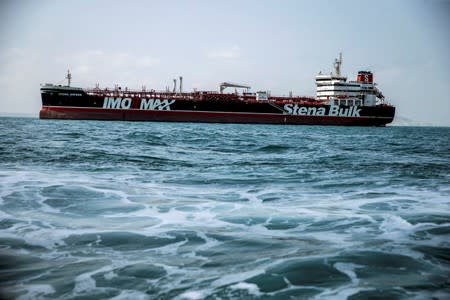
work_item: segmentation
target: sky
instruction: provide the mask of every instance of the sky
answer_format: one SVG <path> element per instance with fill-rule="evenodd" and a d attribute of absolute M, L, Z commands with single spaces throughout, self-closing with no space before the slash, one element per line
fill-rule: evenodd
<path fill-rule="evenodd" d="M 54 1 L 0 0 L 0 113 L 38 115 L 41 104 L 39 88 L 42 83 L 64 84 L 67 70 L 72 72 L 72 85 L 87 88 L 98 84 L 102 87 L 120 86 L 139 89 L 143 86 L 159 90 L 172 85 L 173 79 L 183 75 L 184 90 L 217 90 L 221 82 L 228 81 L 250 85 L 254 91 L 268 90 L 275 95 L 287 95 L 290 91 L 298 95 L 315 95 L 314 77 L 320 71 L 329 73 L 333 70 L 333 61 L 342 51 L 343 55 L 342 74 L 353 80 L 359 70 L 371 70 L 387 101 L 397 107 L 396 122 L 414 125 L 450 126 L 450 0 L 311 1 L 292 0 L 231 0 L 101 1 Z"/>

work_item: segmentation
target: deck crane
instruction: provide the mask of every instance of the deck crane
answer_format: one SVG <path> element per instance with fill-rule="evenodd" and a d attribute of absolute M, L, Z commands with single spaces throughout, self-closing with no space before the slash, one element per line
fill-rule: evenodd
<path fill-rule="evenodd" d="M 225 88 L 231 87 L 238 88 L 243 88 L 247 90 L 248 90 L 252 87 L 249 86 L 238 84 L 227 82 L 222 82 L 220 85 L 220 93 L 222 94 Z"/>

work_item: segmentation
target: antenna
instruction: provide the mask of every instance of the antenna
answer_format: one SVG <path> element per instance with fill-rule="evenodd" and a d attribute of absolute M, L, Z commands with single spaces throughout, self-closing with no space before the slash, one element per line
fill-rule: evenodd
<path fill-rule="evenodd" d="M 67 73 L 66 78 L 68 81 L 68 87 L 70 87 L 70 85 L 72 77 L 70 71 L 71 70 L 67 70 Z"/>
<path fill-rule="evenodd" d="M 334 65 L 335 69 L 335 72 L 337 76 L 341 76 L 341 65 L 343 61 L 342 58 L 342 52 L 340 52 L 339 57 L 339 59 L 335 59 Z"/>

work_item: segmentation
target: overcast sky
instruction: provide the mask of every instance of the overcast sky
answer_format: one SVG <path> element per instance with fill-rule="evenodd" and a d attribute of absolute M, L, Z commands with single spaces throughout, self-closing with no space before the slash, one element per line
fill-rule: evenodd
<path fill-rule="evenodd" d="M 163 89 L 172 83 L 173 78 L 183 75 L 185 90 L 198 89 L 217 90 L 219 82 L 228 81 L 252 85 L 253 90 L 270 90 L 273 94 L 286 95 L 291 91 L 300 95 L 315 95 L 314 77 L 319 71 L 331 72 L 334 58 L 343 51 L 342 74 L 354 79 L 358 70 L 373 70 L 376 81 L 389 102 L 396 106 L 398 118 L 415 124 L 450 125 L 450 1 L 439 0 L 383 1 L 302 1 L 298 0 L 286 1 L 207 0 L 165 1 L 14 1 L 2 0 L 0 6 L 0 112 L 33 114 L 37 115 L 41 105 L 39 90 L 41 83 L 63 83 L 67 68 L 72 71 L 74 86 L 92 87 L 96 84 L 112 87 L 116 84 L 133 88 Z"/>

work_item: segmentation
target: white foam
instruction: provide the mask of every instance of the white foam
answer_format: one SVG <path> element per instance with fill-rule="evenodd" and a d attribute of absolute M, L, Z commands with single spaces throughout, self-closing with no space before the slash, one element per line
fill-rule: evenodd
<path fill-rule="evenodd" d="M 203 299 L 205 296 L 204 292 L 200 291 L 186 291 L 177 297 L 176 299 L 180 299 L 180 300 L 184 299 L 189 300 L 196 300 Z"/>
<path fill-rule="evenodd" d="M 49 295 L 55 293 L 55 289 L 50 285 L 46 284 L 30 284 L 26 285 L 21 285 L 13 289 L 17 292 L 25 292 L 25 294 L 21 295 L 16 299 L 18 300 L 27 300 L 38 299 L 44 296 Z"/>
<path fill-rule="evenodd" d="M 347 275 L 351 280 L 353 284 L 358 284 L 359 280 L 354 270 L 356 269 L 354 268 L 362 267 L 362 266 L 351 263 L 345 263 L 339 262 L 334 264 L 334 268 L 335 268 L 339 271 Z"/>
<path fill-rule="evenodd" d="M 205 241 L 205 244 L 198 246 L 197 245 L 196 251 L 200 251 L 205 250 L 218 245 L 222 243 L 223 242 L 218 241 L 218 240 L 211 237 L 209 237 L 203 232 L 198 231 L 197 230 L 196 235 Z"/>
<path fill-rule="evenodd" d="M 243 272 L 231 274 L 224 275 L 219 278 L 211 283 L 212 288 L 213 287 L 219 287 L 233 284 L 241 282 L 247 279 L 263 273 L 266 271 L 262 268 L 260 269 L 259 269 Z"/>
<path fill-rule="evenodd" d="M 83 293 L 96 289 L 96 283 L 94 279 L 93 280 L 92 275 L 103 272 L 107 272 L 111 271 L 111 266 L 106 266 L 96 270 L 78 275 L 75 279 L 75 283 L 74 292 L 78 294 Z"/>
<path fill-rule="evenodd" d="M 401 240 L 405 239 L 408 235 L 412 233 L 413 229 L 413 225 L 408 222 L 399 216 L 393 215 L 387 215 L 384 219 L 380 225 L 380 228 L 383 232 L 380 237 L 393 240 Z"/>
<path fill-rule="evenodd" d="M 21 198 L 29 198 L 42 206 L 35 208 L 0 211 L 0 218 L 16 219 L 21 221 L 0 232 L 1 237 L 22 238 L 29 244 L 44 246 L 51 251 L 36 251 L 35 255 L 49 260 L 70 257 L 76 259 L 85 254 L 101 259 L 111 259 L 111 264 L 103 276 L 108 280 L 116 276 L 114 267 L 137 263 L 161 264 L 167 272 L 168 283 L 159 281 L 161 292 L 176 287 L 191 289 L 180 295 L 178 299 L 201 299 L 207 297 L 211 290 L 197 290 L 205 280 L 213 280 L 212 289 L 225 287 L 235 290 L 245 290 L 255 295 L 261 293 L 256 285 L 244 281 L 265 271 L 270 264 L 278 264 L 290 258 L 305 255 L 308 259 L 319 258 L 347 249 L 351 251 L 367 249 L 365 243 L 370 240 L 385 239 L 391 240 L 374 250 L 413 255 L 407 252 L 411 245 L 429 244 L 434 245 L 446 242 L 447 235 L 426 235 L 426 239 L 414 239 L 415 232 L 449 225 L 428 223 L 411 224 L 400 216 L 420 213 L 429 214 L 447 212 L 449 207 L 448 190 L 433 191 L 380 186 L 368 191 L 355 191 L 335 194 L 319 190 L 317 185 L 308 186 L 302 182 L 290 184 L 245 186 L 170 184 L 163 180 L 175 178 L 179 175 L 153 172 L 141 174 L 138 168 L 132 174 L 116 172 L 85 173 L 74 170 L 13 171 L 1 172 L 0 200 L 14 192 L 24 193 Z M 159 247 L 136 251 L 122 251 L 114 247 L 93 247 L 81 244 L 74 247 L 60 247 L 69 235 L 100 234 L 119 230 L 148 236 L 174 238 L 169 232 L 175 230 L 193 231 L 206 242 L 194 243 L 184 248 L 185 240 Z M 197 262 L 203 259 L 215 259 L 209 257 L 193 256 L 203 250 L 220 245 L 225 242 L 212 238 L 213 234 L 236 239 L 270 242 L 282 242 L 285 248 L 264 254 L 242 265 L 243 273 L 238 272 L 232 262 L 228 265 L 209 269 L 201 267 Z M 80 187 L 100 193 L 114 209 L 111 213 L 99 215 L 74 216 L 46 204 L 42 188 L 61 185 Z M 352 280 L 348 285 L 326 290 L 320 295 L 321 299 L 334 298 L 343 299 L 359 291 L 360 282 L 355 271 L 359 266 L 351 263 L 337 263 L 333 266 Z M 101 270 L 77 276 L 74 292 L 81 293 L 94 289 L 99 290 L 91 276 Z M 27 292 L 28 299 L 42 297 L 53 292 L 53 287 L 44 285 L 29 286 L 34 292 Z M 296 228 L 277 230 L 268 229 L 271 220 L 283 220 L 300 223 Z M 148 299 L 148 295 L 135 291 L 126 290 L 113 299 Z M 239 224 L 223 221 L 227 219 L 259 219 L 258 224 Z M 332 222 L 340 228 L 319 229 L 322 222 Z M 378 206 L 360 206 L 378 202 L 385 203 L 389 211 L 385 211 Z M 309 248 L 301 248 L 309 240 L 317 242 Z M 307 230 L 310 225 L 316 225 L 316 231 Z M 277 198 L 273 201 L 263 201 L 273 196 Z M 188 205 L 195 209 L 179 209 Z M 224 247 L 218 247 L 219 251 L 226 249 L 226 241 Z M 124 209 L 138 207 L 128 212 Z M 87 203 L 86 209 L 95 204 Z M 333 183 L 324 179 L 324 184 Z M 185 279 L 191 279 L 187 285 Z"/>
<path fill-rule="evenodd" d="M 327 289 L 312 298 L 313 299 L 324 300 L 329 299 L 344 300 L 348 299 L 349 296 L 356 294 L 362 291 L 373 290 L 370 288 L 363 288 L 355 286 L 346 286 L 344 287 L 340 287 L 336 289 Z"/>
<path fill-rule="evenodd" d="M 229 287 L 232 289 L 237 290 L 247 290 L 249 294 L 255 295 L 256 296 L 260 296 L 261 294 L 259 288 L 256 284 L 244 282 L 240 282 Z"/>
<path fill-rule="evenodd" d="M 144 300 L 151 299 L 150 296 L 142 292 L 131 290 L 122 290 L 120 294 L 114 297 L 110 298 L 112 300 Z"/>
<path fill-rule="evenodd" d="M 83 293 L 92 290 L 96 288 L 96 284 L 95 280 L 91 277 L 92 273 L 85 273 L 80 275 L 75 278 L 75 283 L 74 292 L 77 293 Z"/>
<path fill-rule="evenodd" d="M 108 272 L 103 275 L 106 280 L 110 280 L 115 277 L 117 277 L 117 274 L 111 271 L 112 272 Z"/>

